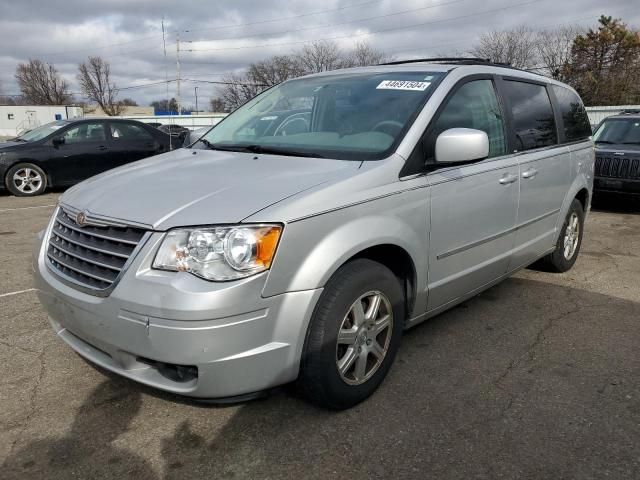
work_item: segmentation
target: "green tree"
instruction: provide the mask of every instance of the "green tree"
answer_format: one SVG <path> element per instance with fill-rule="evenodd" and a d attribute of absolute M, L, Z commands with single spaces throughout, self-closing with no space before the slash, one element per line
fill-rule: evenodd
<path fill-rule="evenodd" d="M 640 102 L 640 83 L 638 79 L 640 72 L 640 32 L 629 28 L 619 19 L 601 16 L 598 27 L 576 37 L 573 43 L 569 62 L 563 66 L 562 77 L 578 91 L 586 105 L 613 105 L 634 104 Z"/>

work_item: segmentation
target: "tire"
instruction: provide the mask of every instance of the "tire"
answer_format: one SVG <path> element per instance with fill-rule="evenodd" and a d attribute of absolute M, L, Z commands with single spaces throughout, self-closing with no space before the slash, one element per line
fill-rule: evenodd
<path fill-rule="evenodd" d="M 388 268 L 376 262 L 366 259 L 356 259 L 341 267 L 328 282 L 319 300 L 312 317 L 303 349 L 300 373 L 297 381 L 299 389 L 309 400 L 323 407 L 334 409 L 346 409 L 360 403 L 372 394 L 384 379 L 394 359 L 400 343 L 405 321 L 404 295 L 400 282 Z M 377 298 L 378 304 L 377 315 L 372 315 L 376 308 L 371 308 Z M 339 361 L 343 367 L 342 373 L 338 368 Z M 338 345 L 338 335 L 341 330 L 341 337 Z"/>
<path fill-rule="evenodd" d="M 14 195 L 20 197 L 35 196 L 44 193 L 47 187 L 47 176 L 41 168 L 33 164 L 27 163 L 20 163 L 11 167 L 7 172 L 5 179 L 5 187 Z M 19 177 L 23 178 L 22 181 L 18 180 Z M 26 182 L 24 179 L 29 179 Z"/>
<path fill-rule="evenodd" d="M 584 211 L 581 203 L 577 199 L 573 199 L 569 211 L 565 219 L 554 251 L 541 259 L 538 264 L 543 270 L 556 273 L 562 273 L 571 269 L 575 263 L 579 253 L 582 241 L 584 226 Z M 577 222 L 577 233 L 574 232 L 573 235 L 567 236 L 568 231 L 573 222 Z M 569 238 L 571 242 L 572 248 L 565 250 L 565 240 L 569 242 Z M 570 255 L 566 255 L 570 250 Z"/>

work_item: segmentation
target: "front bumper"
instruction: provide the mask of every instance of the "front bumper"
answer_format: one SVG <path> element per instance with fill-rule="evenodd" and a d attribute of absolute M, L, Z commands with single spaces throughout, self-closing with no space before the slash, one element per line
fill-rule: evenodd
<path fill-rule="evenodd" d="M 594 190 L 597 192 L 606 192 L 619 194 L 640 195 L 640 180 L 636 179 L 613 178 L 596 176 L 594 180 Z"/>
<path fill-rule="evenodd" d="M 150 268 L 156 246 L 163 236 L 156 232 L 147 242 L 109 296 L 99 297 L 82 292 L 64 283 L 49 269 L 45 255 L 46 241 L 34 253 L 34 277 L 38 296 L 48 314 L 54 331 L 81 356 L 108 370 L 150 386 L 178 394 L 210 399 L 238 396 L 267 389 L 294 380 L 298 374 L 300 358 L 308 323 L 322 289 L 286 293 L 266 298 L 260 296 L 269 272 L 242 280 L 223 283 L 207 282 L 190 274 L 157 271 Z"/>

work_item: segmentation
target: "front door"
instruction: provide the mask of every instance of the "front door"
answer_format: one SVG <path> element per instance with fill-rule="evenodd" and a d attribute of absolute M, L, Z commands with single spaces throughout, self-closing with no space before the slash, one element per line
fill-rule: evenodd
<path fill-rule="evenodd" d="M 507 272 L 514 244 L 520 180 L 517 160 L 507 154 L 507 138 L 504 118 L 496 93 L 492 77 L 471 80 L 459 85 L 429 128 L 426 138 L 427 160 L 431 155 L 437 134 L 451 128 L 471 128 L 485 131 L 489 137 L 490 147 L 489 158 L 471 164 L 437 169 L 429 175 L 431 198 L 431 223 L 429 246 L 429 287 L 428 310 L 434 310 L 440 308 L 502 276 Z"/>
<path fill-rule="evenodd" d="M 51 146 L 52 154 L 49 161 L 51 173 L 56 184 L 73 184 L 97 174 L 111 167 L 111 154 L 109 148 L 107 131 L 105 122 L 98 121 L 94 122 L 84 122 L 60 132 L 64 143 Z"/>

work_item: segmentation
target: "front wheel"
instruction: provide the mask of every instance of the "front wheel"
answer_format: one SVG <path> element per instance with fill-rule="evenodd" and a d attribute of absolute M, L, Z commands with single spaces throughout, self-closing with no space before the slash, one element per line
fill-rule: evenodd
<path fill-rule="evenodd" d="M 42 194 L 45 190 L 47 185 L 47 178 L 45 173 L 37 165 L 26 163 L 22 163 L 13 166 L 7 172 L 5 182 L 7 188 L 14 196 L 34 196 Z"/>
<path fill-rule="evenodd" d="M 554 251 L 541 260 L 541 265 L 544 270 L 558 273 L 562 273 L 571 269 L 577 260 L 582 241 L 584 222 L 584 211 L 581 203 L 575 198 L 571 205 L 564 222 Z"/>
<path fill-rule="evenodd" d="M 298 384 L 304 394 L 315 403 L 328 408 L 343 409 L 353 406 L 370 396 L 384 379 L 393 361 L 399 346 L 404 325 L 404 295 L 399 281 L 389 269 L 379 263 L 366 259 L 358 259 L 348 263 L 337 271 L 327 284 L 319 300 L 310 324 L 304 347 Z"/>

